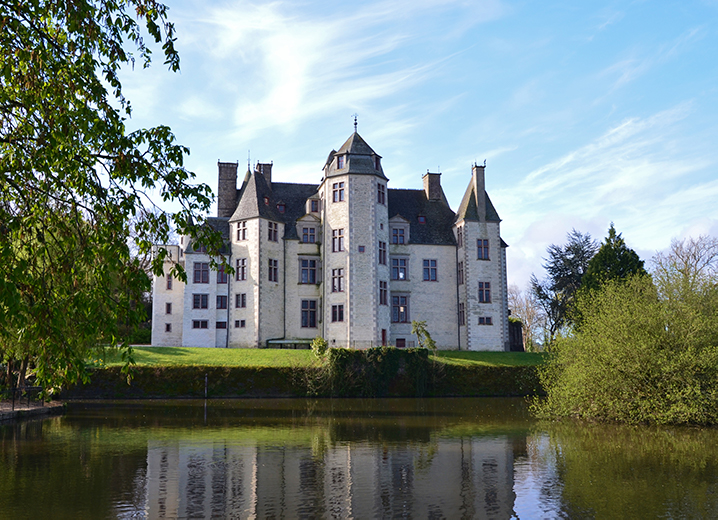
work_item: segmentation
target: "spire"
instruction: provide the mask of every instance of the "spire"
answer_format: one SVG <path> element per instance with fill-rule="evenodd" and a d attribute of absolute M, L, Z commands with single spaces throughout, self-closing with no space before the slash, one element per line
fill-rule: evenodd
<path fill-rule="evenodd" d="M 357 133 L 357 125 L 358 127 L 357 119 L 358 115 L 359 114 L 355 113 L 352 115 L 354 119 L 354 133 Z"/>

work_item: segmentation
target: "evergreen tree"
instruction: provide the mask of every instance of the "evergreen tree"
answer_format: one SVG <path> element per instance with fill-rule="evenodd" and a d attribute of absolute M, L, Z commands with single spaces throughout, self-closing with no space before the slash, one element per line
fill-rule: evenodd
<path fill-rule="evenodd" d="M 582 288 L 594 291 L 610 280 L 624 280 L 634 275 L 646 275 L 647 273 L 644 267 L 644 261 L 639 258 L 635 251 L 627 246 L 620 233 L 616 233 L 615 226 L 611 223 L 606 239 L 597 252 L 589 262 L 581 284 Z"/>

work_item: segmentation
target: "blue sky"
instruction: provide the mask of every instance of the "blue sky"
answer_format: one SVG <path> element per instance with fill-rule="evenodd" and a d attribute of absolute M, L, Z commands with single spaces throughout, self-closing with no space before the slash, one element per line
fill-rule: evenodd
<path fill-rule="evenodd" d="M 353 131 L 352 113 L 359 114 L 359 132 L 383 159 L 383 166 L 393 188 L 420 188 L 422 173 L 441 171 L 444 193 L 455 210 L 469 181 L 472 163 L 487 160 L 487 190 L 502 219 L 502 236 L 508 244 L 508 281 L 524 288 L 532 272 L 542 277 L 541 263 L 549 243 L 562 243 L 572 227 L 602 240 L 611 222 L 644 260 L 669 246 L 672 237 L 718 233 L 718 0 L 613 2 L 453 0 L 215 2 L 169 1 L 170 17 L 176 24 L 182 72 L 169 73 L 158 58 L 150 69 L 126 70 L 122 82 L 135 110 L 129 127 L 168 124 L 191 153 L 187 165 L 200 180 L 216 188 L 217 160 L 238 162 L 244 171 L 249 151 L 252 163 L 273 161 L 275 181 L 318 183 L 324 161 Z"/>

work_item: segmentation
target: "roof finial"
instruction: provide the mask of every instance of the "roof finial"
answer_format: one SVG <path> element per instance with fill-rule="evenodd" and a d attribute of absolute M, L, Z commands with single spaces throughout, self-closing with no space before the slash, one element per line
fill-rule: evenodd
<path fill-rule="evenodd" d="M 486 159 L 484 159 L 484 163 L 483 166 L 486 167 Z"/>
<path fill-rule="evenodd" d="M 251 168 L 250 163 L 251 165 L 250 156 L 250 150 L 248 150 L 248 170 L 247 170 L 248 172 L 251 171 Z"/>
<path fill-rule="evenodd" d="M 354 119 L 354 131 L 356 134 L 357 130 L 357 119 L 358 115 L 359 114 L 355 113 L 352 115 Z"/>

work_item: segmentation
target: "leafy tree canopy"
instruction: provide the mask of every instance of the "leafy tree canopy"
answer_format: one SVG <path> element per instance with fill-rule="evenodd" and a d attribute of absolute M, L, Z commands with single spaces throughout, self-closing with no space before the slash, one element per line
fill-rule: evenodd
<path fill-rule="evenodd" d="M 131 302 L 149 287 L 149 280 L 128 252 L 129 219 L 152 204 L 147 193 L 151 190 L 165 201 L 176 200 L 182 209 L 174 214 L 148 210 L 137 229 L 137 246 L 142 253 L 151 250 L 151 237 L 162 241 L 173 226 L 179 233 L 197 236 L 213 252 L 218 252 L 221 238 L 193 216 L 208 211 L 212 195 L 208 185 L 192 185 L 193 174 L 182 167 L 187 148 L 177 144 L 169 128 L 164 126 L 127 132 L 125 122 L 132 112 L 130 102 L 124 97 L 119 75 L 123 65 L 150 64 L 151 52 L 144 39 L 161 45 L 166 66 L 175 71 L 179 67 L 174 28 L 166 16 L 167 8 L 155 0 L 8 0 L 0 2 L 0 353 L 10 368 L 14 359 L 23 359 L 36 366 L 39 381 L 51 387 L 84 377 L 85 350 L 101 343 L 114 343 L 118 321 L 136 322 L 138 315 L 132 311 Z M 160 273 L 166 252 L 161 251 L 153 260 L 152 270 Z M 180 266 L 176 266 L 176 276 L 185 276 Z"/>
<path fill-rule="evenodd" d="M 549 276 L 540 282 L 534 274 L 530 282 L 532 290 L 546 317 L 547 331 L 547 339 L 550 343 L 558 331 L 568 323 L 570 310 L 574 297 L 580 286 L 589 262 L 596 252 L 598 245 L 591 237 L 589 233 L 584 234 L 574 229 L 567 236 L 567 242 L 564 246 L 552 244 L 547 250 L 549 256 L 543 266 Z"/>
<path fill-rule="evenodd" d="M 626 245 L 620 233 L 618 235 L 612 222 L 606 239 L 597 252 L 589 262 L 581 283 L 582 288 L 594 291 L 609 280 L 624 280 L 633 275 L 646 275 L 647 273 L 644 267 L 644 263 L 634 251 Z"/>

